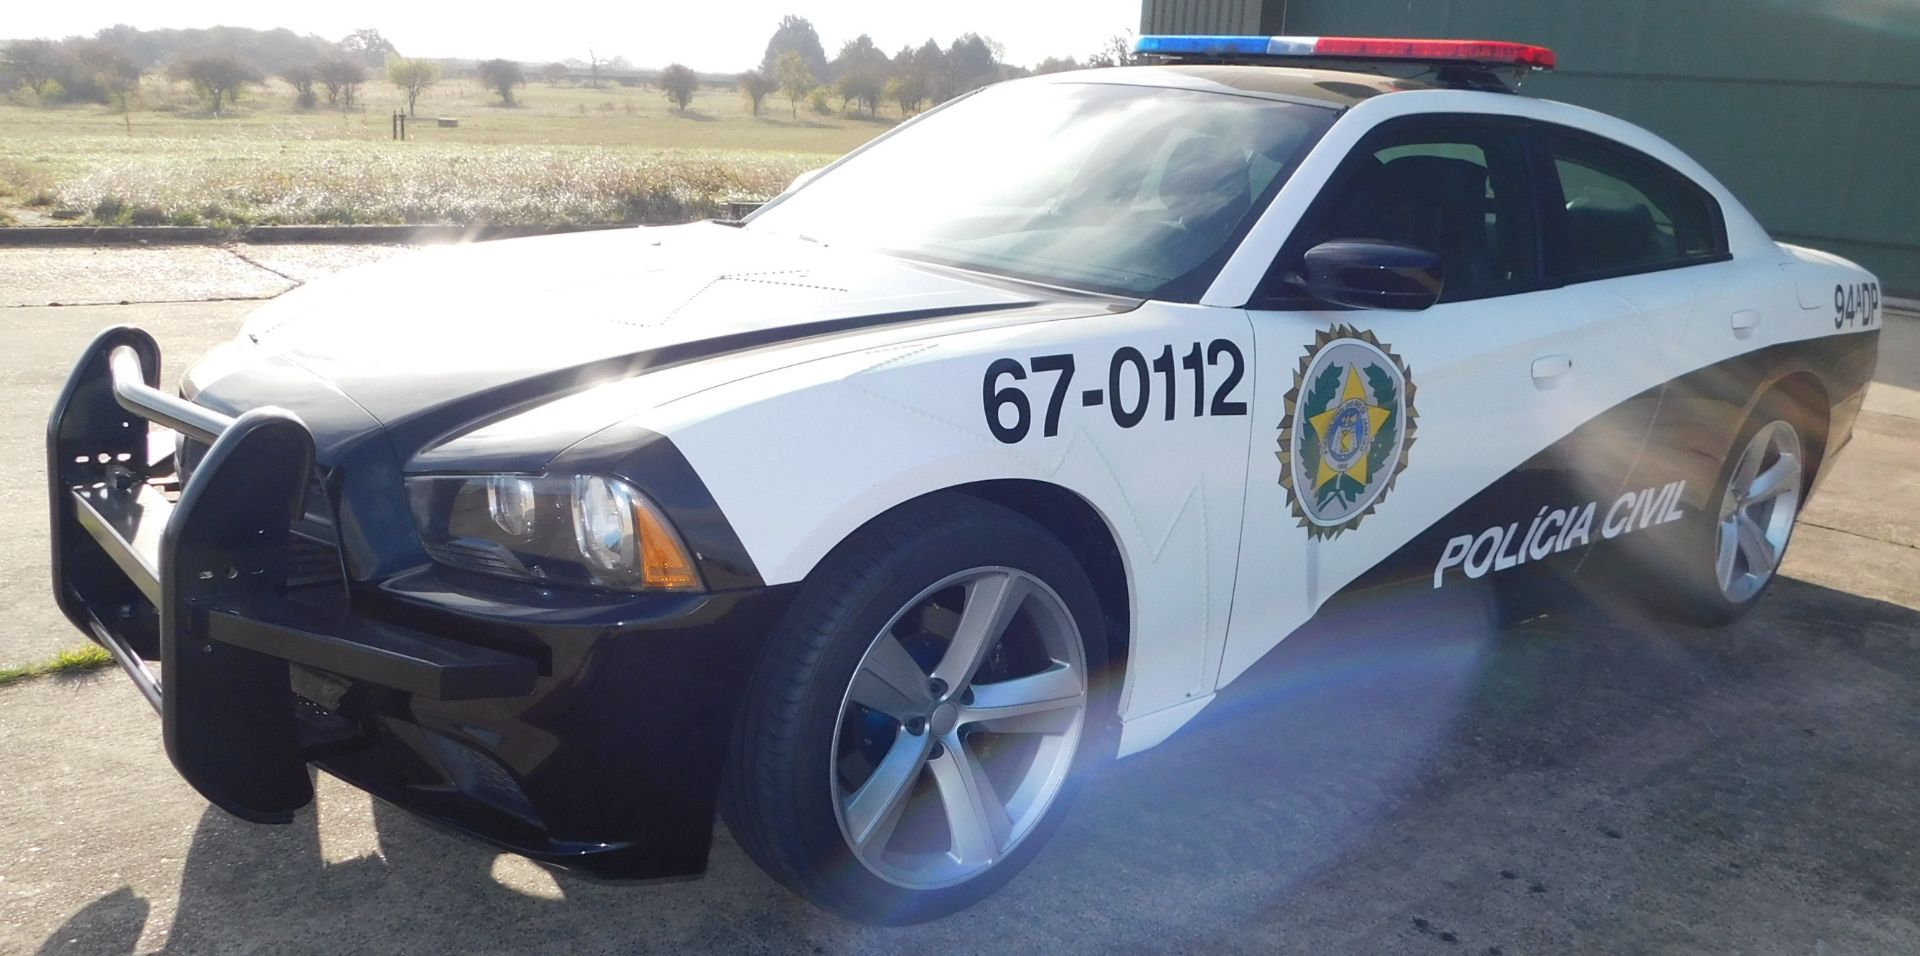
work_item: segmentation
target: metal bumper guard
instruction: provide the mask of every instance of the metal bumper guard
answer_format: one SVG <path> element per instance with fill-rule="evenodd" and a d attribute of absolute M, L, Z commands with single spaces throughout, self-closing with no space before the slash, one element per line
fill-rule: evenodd
<path fill-rule="evenodd" d="M 294 664 L 427 698 L 453 700 L 526 696 L 533 691 L 539 665 L 531 659 L 351 615 L 344 589 L 289 589 L 288 541 L 314 474 L 314 438 L 298 417 L 267 407 L 230 418 L 159 391 L 159 350 L 151 335 L 123 326 L 97 336 L 73 371 L 52 413 L 48 435 L 54 590 L 59 605 L 73 623 L 109 651 L 162 716 L 166 751 L 181 775 L 212 803 L 248 821 L 285 822 L 314 796 L 306 765 L 340 743 L 341 727 L 302 718 L 291 680 Z M 211 445 L 173 501 L 148 460 L 149 421 Z"/>

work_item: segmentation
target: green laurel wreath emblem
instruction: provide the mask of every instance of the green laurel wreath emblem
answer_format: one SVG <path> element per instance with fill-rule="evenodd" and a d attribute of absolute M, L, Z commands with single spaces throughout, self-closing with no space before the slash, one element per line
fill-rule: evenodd
<path fill-rule="evenodd" d="M 1295 388 L 1288 393 L 1277 455 L 1282 465 L 1279 483 L 1285 487 L 1293 514 L 1312 537 L 1332 537 L 1355 526 L 1376 508 L 1408 464 L 1408 452 L 1414 440 L 1411 424 L 1416 415 L 1411 373 L 1404 362 L 1370 332 L 1338 325 L 1317 334 L 1295 373 Z M 1373 433 L 1367 452 L 1367 482 L 1363 482 L 1342 471 L 1318 488 L 1295 488 L 1293 475 L 1296 461 L 1308 476 L 1320 461 L 1326 436 L 1318 434 L 1310 421 L 1336 405 L 1347 366 L 1331 363 L 1307 381 L 1307 373 L 1320 351 L 1341 339 L 1356 339 L 1372 346 L 1388 359 L 1394 368 L 1371 362 L 1357 366 L 1373 404 L 1389 413 Z M 1309 493 L 1316 511 L 1336 501 L 1351 506 L 1372 492 L 1372 499 L 1342 523 L 1328 526 L 1309 521 L 1302 497 Z M 1402 382 L 1407 391 L 1402 402 Z"/>

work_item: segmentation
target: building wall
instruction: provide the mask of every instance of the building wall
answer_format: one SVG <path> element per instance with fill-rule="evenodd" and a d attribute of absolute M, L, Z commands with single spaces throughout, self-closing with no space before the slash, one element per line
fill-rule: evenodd
<path fill-rule="evenodd" d="M 1893 294 L 1920 297 L 1920 2 L 1899 0 L 1416 0 L 1144 0 L 1142 33 L 1289 33 L 1299 35 L 1379 35 L 1511 39 L 1554 47 L 1561 69 L 1526 80 L 1526 94 L 1584 105 L 1630 119 L 1671 140 L 1707 167 L 1746 203 L 1776 238 L 1839 253 L 1874 269 Z"/>

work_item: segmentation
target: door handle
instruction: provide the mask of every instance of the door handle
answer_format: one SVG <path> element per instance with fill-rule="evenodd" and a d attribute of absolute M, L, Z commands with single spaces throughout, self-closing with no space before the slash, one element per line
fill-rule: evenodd
<path fill-rule="evenodd" d="M 1544 390 L 1557 386 L 1564 375 L 1573 368 L 1573 358 L 1569 355 L 1557 354 L 1540 357 L 1534 360 L 1531 369 L 1531 374 L 1536 388 Z"/>
<path fill-rule="evenodd" d="M 1760 323 L 1760 315 L 1757 311 L 1749 310 L 1741 310 L 1733 313 L 1730 320 L 1731 329 L 1737 338 L 1749 338 Z"/>

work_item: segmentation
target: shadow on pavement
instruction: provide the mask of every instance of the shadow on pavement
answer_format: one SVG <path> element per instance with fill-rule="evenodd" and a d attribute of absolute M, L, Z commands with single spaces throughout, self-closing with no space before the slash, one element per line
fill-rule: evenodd
<path fill-rule="evenodd" d="M 986 903 L 937 924 L 887 931 L 854 926 L 813 909 L 761 876 L 720 831 L 713 871 L 704 882 L 623 887 L 554 874 L 546 892 L 503 886 L 493 850 L 434 830 L 375 802 L 378 853 L 327 863 L 313 812 L 286 828 L 252 827 L 209 808 L 195 833 L 167 940 L 167 951 L 621 951 L 666 948 L 820 952 L 932 949 L 948 952 L 1171 950 L 1399 951 L 1417 943 L 1464 944 L 1452 952 L 1814 948 L 1850 941 L 1881 949 L 1876 920 L 1897 922 L 1919 877 L 1920 812 L 1904 783 L 1920 773 L 1913 737 L 1920 728 L 1920 611 L 1784 579 L 1747 620 L 1721 633 L 1669 628 L 1579 610 L 1494 628 L 1481 595 L 1467 590 L 1378 596 L 1295 635 L 1235 685 L 1178 740 L 1105 770 L 1035 866 Z M 149 907 L 125 888 L 89 904 L 46 941 L 43 952 L 132 953 Z"/>

